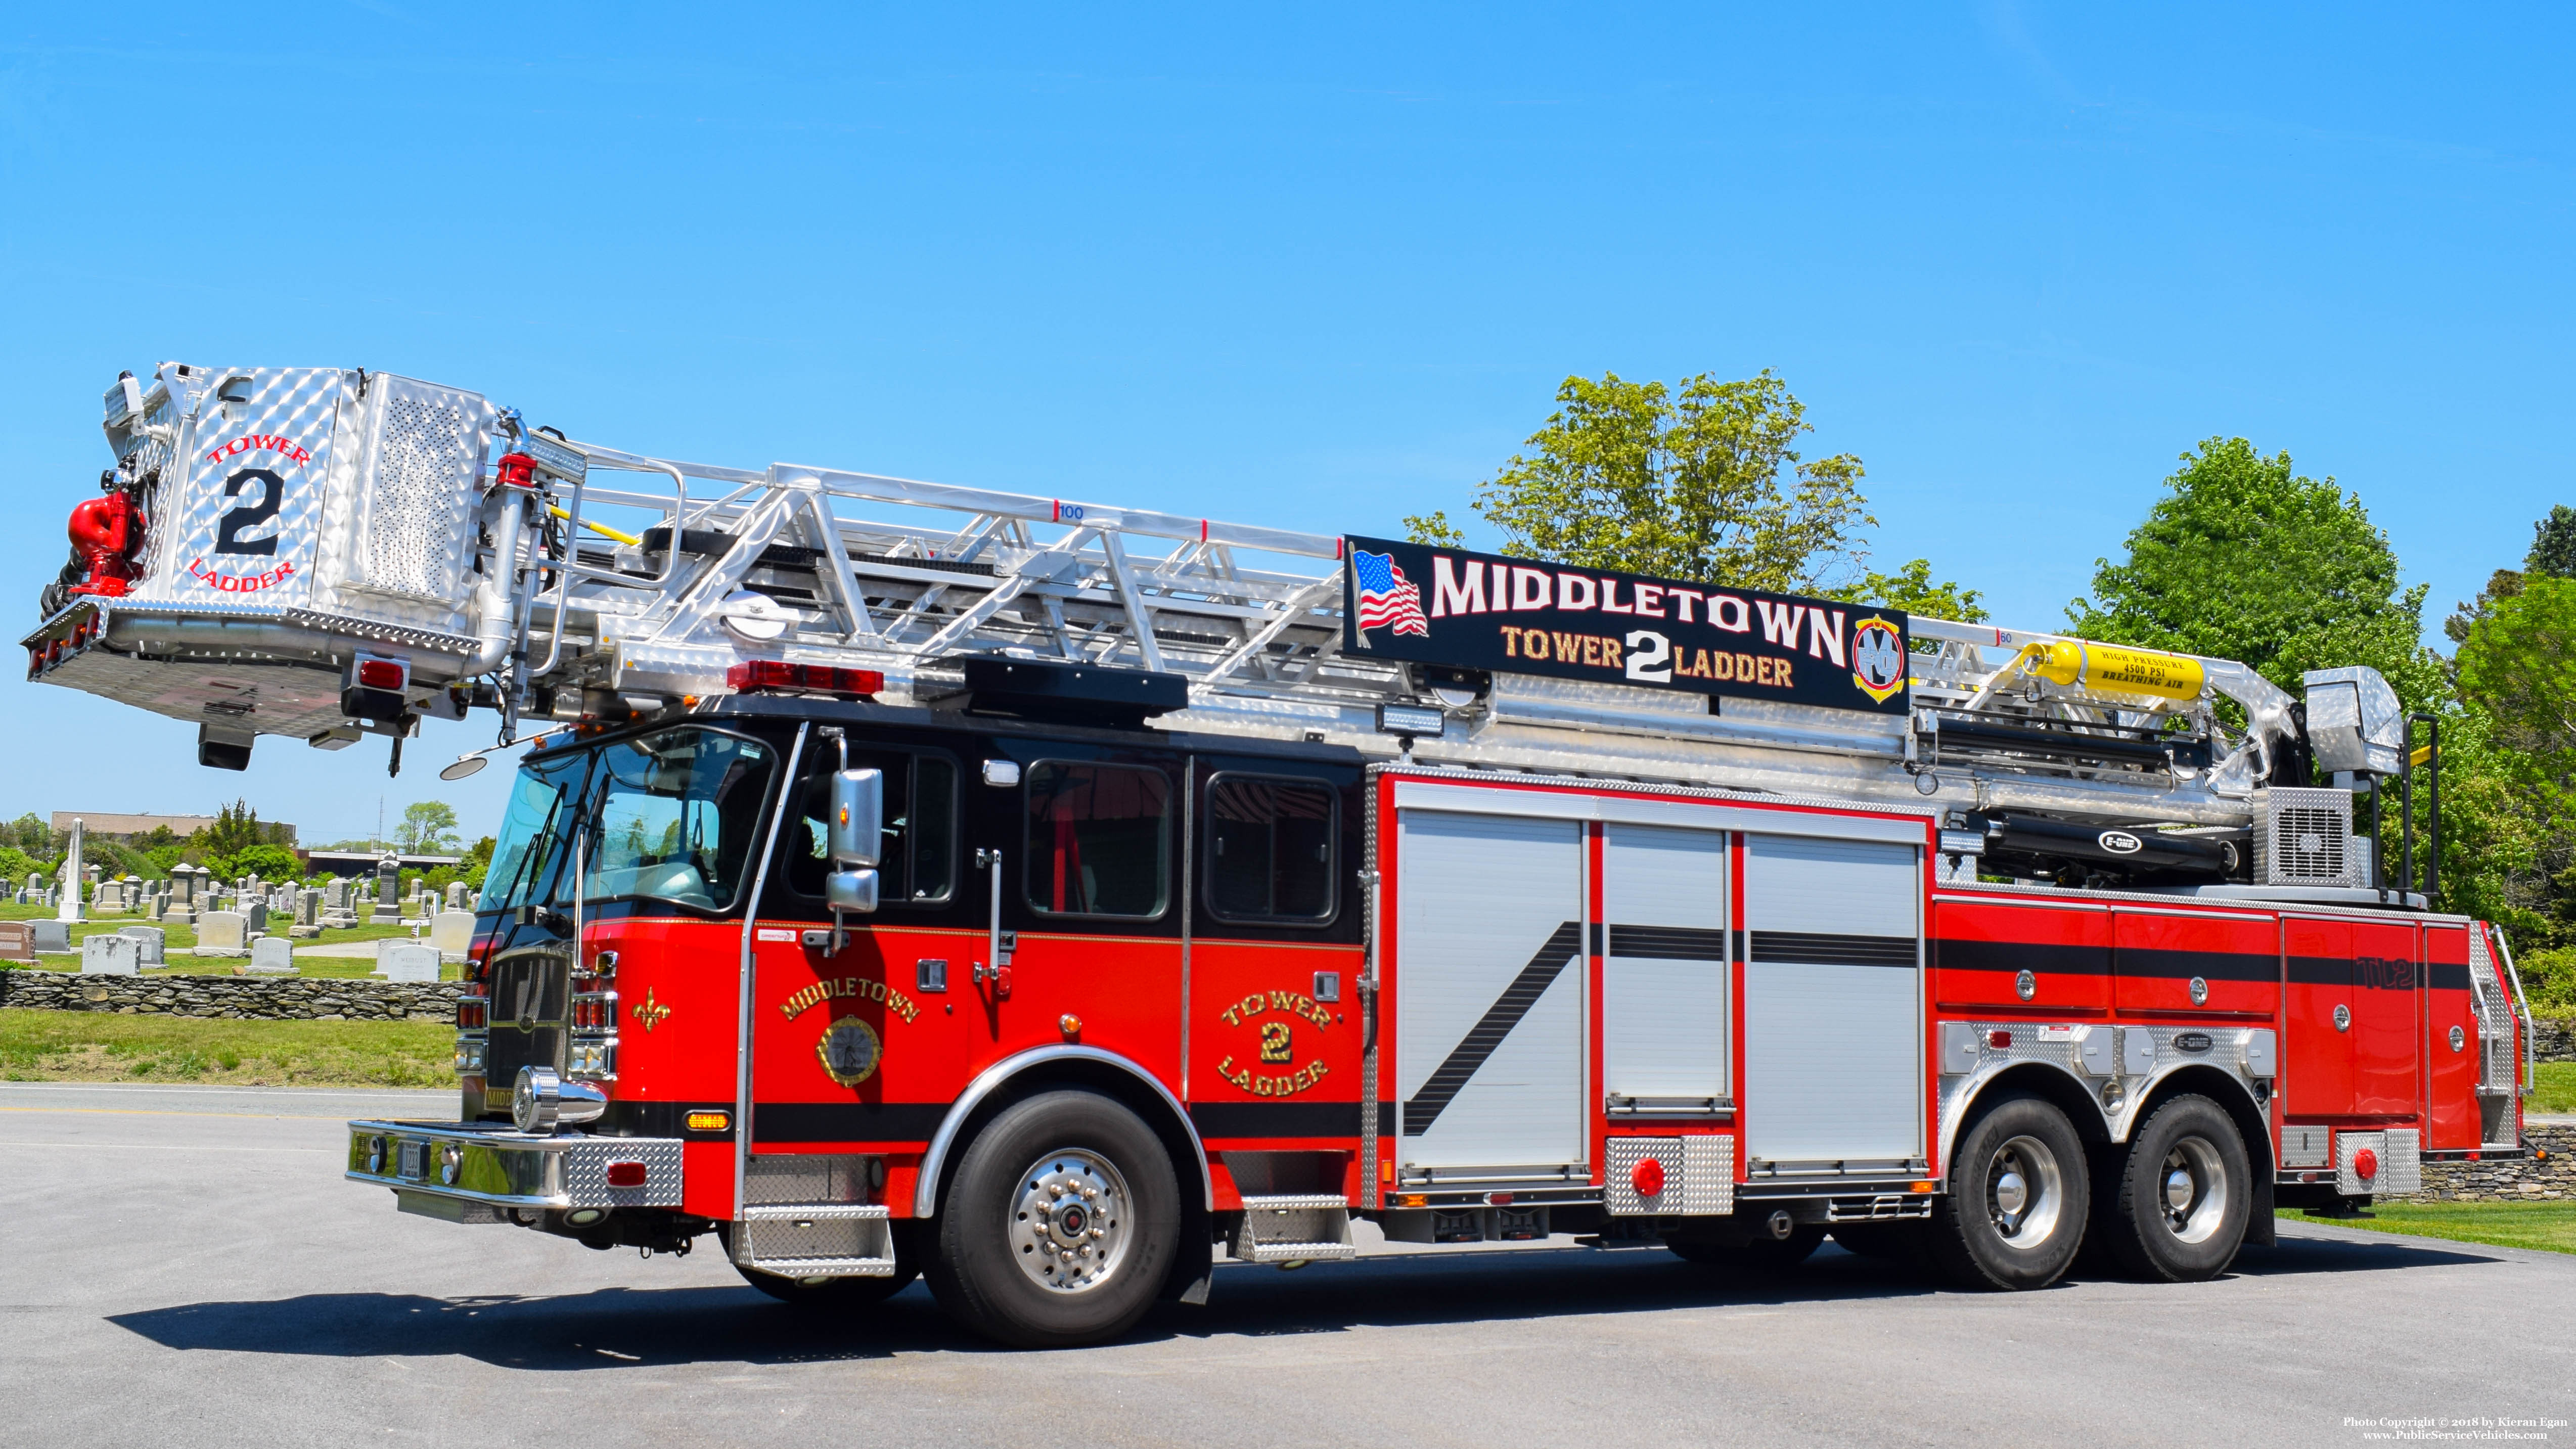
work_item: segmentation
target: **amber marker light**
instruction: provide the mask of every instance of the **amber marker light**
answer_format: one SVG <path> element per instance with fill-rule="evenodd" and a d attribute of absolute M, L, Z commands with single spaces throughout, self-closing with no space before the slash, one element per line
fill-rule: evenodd
<path fill-rule="evenodd" d="M 1060 1032 L 1069 1039 L 1078 1037 L 1082 1029 L 1082 1023 L 1079 1017 L 1069 1012 L 1059 1017 Z"/>
<path fill-rule="evenodd" d="M 685 1123 L 687 1130 L 703 1132 L 718 1132 L 726 1130 L 730 1125 L 730 1114 L 722 1111 L 694 1111 L 686 1114 Z"/>

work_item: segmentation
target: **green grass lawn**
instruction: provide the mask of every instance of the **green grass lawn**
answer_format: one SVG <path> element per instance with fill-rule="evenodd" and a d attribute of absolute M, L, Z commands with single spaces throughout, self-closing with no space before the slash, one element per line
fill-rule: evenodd
<path fill-rule="evenodd" d="M 182 954 L 196 944 L 196 933 L 188 926 L 164 925 L 166 965 L 144 969 L 144 975 L 231 975 L 248 958 L 198 957 Z M 384 925 L 375 923 L 373 906 L 360 907 L 361 926 L 323 931 L 315 937 L 294 939 L 294 946 L 370 941 L 389 938 L 411 938 L 412 926 L 398 923 L 389 915 Z M 300 976 L 329 979 L 362 979 L 371 977 L 376 966 L 372 959 L 357 957 L 331 958 L 298 957 L 296 963 Z M 72 925 L 70 934 L 75 944 L 93 934 L 113 934 L 125 926 L 141 924 L 162 925 L 130 914 L 112 913 Z M 54 919 L 54 910 L 46 907 L 0 904 L 0 920 Z M 78 972 L 80 959 L 77 950 L 68 954 L 40 954 L 36 969 Z M 452 965 L 443 968 L 442 979 L 459 980 L 459 968 Z"/>
<path fill-rule="evenodd" d="M 2576 1254 L 2576 1201 L 2486 1203 L 2433 1201 L 2429 1202 L 2381 1202 L 2352 1218 L 2317 1217 L 2309 1220 L 2375 1231 Z M 2291 1213 L 2289 1219 L 2297 1222 L 2308 1215 Z"/>
<path fill-rule="evenodd" d="M 2534 1069 L 2534 1091 L 2525 1103 L 2527 1111 L 2557 1114 L 2576 1114 L 2576 1062 L 2562 1063 L 2537 1063 Z"/>
<path fill-rule="evenodd" d="M 0 1079 L 20 1081 L 144 1081 L 244 1085 L 453 1087 L 453 1027 L 441 1022 L 271 1021 L 0 1009 Z"/>

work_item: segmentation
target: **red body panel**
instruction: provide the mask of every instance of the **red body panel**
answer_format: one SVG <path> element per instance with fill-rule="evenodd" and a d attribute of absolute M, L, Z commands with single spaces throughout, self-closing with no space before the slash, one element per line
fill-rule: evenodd
<path fill-rule="evenodd" d="M 2116 975 L 2114 1005 L 2123 1019 L 2166 1017 L 2196 1021 L 2219 1015 L 2270 1019 L 2277 1014 L 2280 946 L 2278 921 L 2270 915 L 2171 912 L 2124 905 L 2114 911 L 2113 934 Z M 2197 979 L 2206 987 L 2206 1001 L 2194 1002 L 2191 984 Z"/>
<path fill-rule="evenodd" d="M 2477 1032 L 2468 980 L 2468 930 L 2457 926 L 2429 925 L 2422 932 L 2426 967 L 2424 1056 L 2426 1063 L 2426 1148 L 2438 1150 L 2478 1148 L 2480 1123 L 2474 1096 L 2477 1061 Z M 2455 1051 L 2449 1037 L 2456 1028 L 2464 1044 Z"/>

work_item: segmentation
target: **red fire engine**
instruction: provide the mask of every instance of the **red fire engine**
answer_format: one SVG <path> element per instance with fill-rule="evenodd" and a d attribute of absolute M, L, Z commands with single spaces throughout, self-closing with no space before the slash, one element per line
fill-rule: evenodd
<path fill-rule="evenodd" d="M 2417 1189 L 2423 1160 L 2520 1154 L 2529 1022 L 2502 933 L 2429 908 L 2433 868 L 2412 859 L 2418 766 L 2438 834 L 2438 759 L 2370 670 L 2314 672 L 2296 699 L 2241 665 L 1860 607 L 1369 539 L 1315 536 L 787 464 L 746 471 L 568 441 L 470 393 L 377 373 L 169 366 L 107 395 L 120 518 L 143 535 L 106 548 L 94 526 L 29 646 L 31 675 L 195 722 L 202 762 L 239 769 L 262 733 L 339 749 L 484 706 L 524 756 L 486 885 L 457 1019 L 458 1120 L 351 1123 L 346 1173 L 416 1214 L 673 1252 L 712 1232 L 748 1281 L 780 1300 L 862 1306 L 925 1276 L 944 1307 L 1003 1342 L 1062 1345 L 1120 1333 L 1159 1299 L 1204 1300 L 1215 1263 L 1348 1258 L 1356 1225 L 1425 1246 L 1569 1235 L 1778 1270 L 1834 1239 L 1984 1288 L 2045 1286 L 2089 1238 L 2127 1271 L 2168 1281 L 2213 1277 L 2287 1205 L 2321 1209 Z M 2373 846 L 2392 789 L 2405 824 L 2394 870 Z"/>

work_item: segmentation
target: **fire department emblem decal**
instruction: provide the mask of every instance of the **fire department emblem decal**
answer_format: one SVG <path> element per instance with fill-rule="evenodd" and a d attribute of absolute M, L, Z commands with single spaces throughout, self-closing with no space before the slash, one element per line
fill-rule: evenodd
<path fill-rule="evenodd" d="M 855 1017 L 842 1017 L 833 1021 L 817 1045 L 817 1055 L 827 1075 L 841 1086 L 857 1086 L 873 1074 L 880 1063 L 882 1052 L 880 1037 L 867 1022 Z"/>
<path fill-rule="evenodd" d="M 1901 633 L 1886 620 L 1874 616 L 1857 622 L 1853 627 L 1852 650 L 1854 684 L 1875 701 L 1882 703 L 1904 686 L 1907 678 L 1906 650 Z"/>

